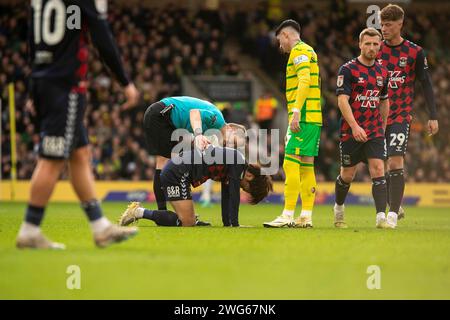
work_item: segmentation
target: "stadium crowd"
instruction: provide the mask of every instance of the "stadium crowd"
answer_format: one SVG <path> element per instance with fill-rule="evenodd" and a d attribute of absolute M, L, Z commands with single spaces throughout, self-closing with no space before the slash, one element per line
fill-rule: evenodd
<path fill-rule="evenodd" d="M 447 39 L 447 31 L 450 26 L 449 12 L 438 8 L 424 11 L 413 7 L 407 7 L 404 34 L 406 38 L 422 46 L 427 54 L 438 109 L 440 133 L 431 139 L 426 132 L 428 114 L 421 88 L 418 88 L 414 104 L 415 115 L 412 123 L 406 158 L 408 181 L 450 182 L 450 112 L 449 108 L 450 98 L 448 92 L 450 85 L 450 49 Z M 333 1 L 328 10 L 316 10 L 308 4 L 293 8 L 284 15 L 298 21 L 302 28 L 302 39 L 312 46 L 318 54 L 322 83 L 322 89 L 324 124 L 318 161 L 318 180 L 332 180 L 338 175 L 339 165 L 338 133 L 340 115 L 335 94 L 337 71 L 342 64 L 359 54 L 358 35 L 365 25 L 368 16 L 365 11 L 348 8 L 345 1 Z M 285 79 L 285 65 L 287 58 L 280 55 L 274 34 L 269 31 L 275 29 L 279 21 L 273 17 L 278 9 L 262 4 L 251 14 L 241 13 L 239 28 L 246 31 L 239 39 L 244 52 L 257 56 L 261 67 L 279 82 L 280 90 L 284 91 Z M 359 180 L 371 181 L 367 169 L 362 166 L 358 176 Z M 336 28 L 336 26 L 346 26 L 343 28 Z"/>
<path fill-rule="evenodd" d="M 95 50 L 91 50 L 88 78 L 89 83 L 87 115 L 86 119 L 92 148 L 95 173 L 98 179 L 152 179 L 155 165 L 153 157 L 149 157 L 145 150 L 141 123 L 146 106 L 166 96 L 181 95 L 181 76 L 187 74 L 216 75 L 242 75 L 236 56 L 225 56 L 222 49 L 226 38 L 238 39 L 243 53 L 258 56 L 261 68 L 280 83 L 280 90 L 284 90 L 284 57 L 280 55 L 271 30 L 284 18 L 288 16 L 297 20 L 302 27 L 302 38 L 313 46 L 319 55 L 323 92 L 324 127 L 317 169 L 319 181 L 332 180 L 336 177 L 339 166 L 338 138 L 339 114 L 334 93 L 337 69 L 345 61 L 357 55 L 357 36 L 365 24 L 366 15 L 347 9 L 343 1 L 336 1 L 329 10 L 315 10 L 307 5 L 284 13 L 281 17 L 271 14 L 271 8 L 264 3 L 253 11 L 223 7 L 218 11 L 201 10 L 191 16 L 187 10 L 171 5 L 158 9 L 134 8 L 128 10 L 111 5 L 109 9 L 109 20 L 127 70 L 141 93 L 141 103 L 137 108 L 126 110 L 122 108 L 124 97 L 118 84 L 113 81 L 96 56 Z M 409 174 L 408 181 L 450 182 L 450 139 L 449 112 L 450 98 L 448 94 L 450 74 L 449 48 L 445 38 L 450 22 L 447 12 L 422 12 L 407 8 L 406 38 L 418 43 L 426 49 L 435 91 L 439 115 L 440 129 L 438 136 L 431 138 L 427 136 L 425 129 L 427 117 L 425 103 L 419 89 L 415 102 L 416 118 L 412 125 L 406 162 Z M 18 179 L 29 179 L 35 164 L 39 137 L 36 133 L 36 118 L 32 106 L 26 103 L 30 70 L 27 60 L 26 34 L 27 2 L 21 6 L 1 7 L 0 26 L 0 92 L 3 103 L 1 146 L 2 178 L 10 178 L 9 124 L 6 104 L 8 100 L 7 83 L 15 82 L 18 165 Z M 361 181 L 370 178 L 363 168 L 358 176 Z M 346 28 L 336 29 L 337 24 Z"/>

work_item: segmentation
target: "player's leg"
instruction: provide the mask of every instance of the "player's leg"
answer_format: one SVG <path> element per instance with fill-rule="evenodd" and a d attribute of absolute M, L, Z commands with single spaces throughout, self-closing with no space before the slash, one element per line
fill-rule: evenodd
<path fill-rule="evenodd" d="M 90 165 L 90 153 L 87 144 L 74 150 L 69 159 L 69 164 L 70 180 L 75 191 L 81 203 L 81 205 L 89 221 L 96 245 L 100 247 L 105 247 L 113 243 L 124 241 L 137 233 L 137 228 L 125 228 L 114 225 L 104 216 L 99 202 L 96 198 L 94 177 Z"/>
<path fill-rule="evenodd" d="M 295 155 L 285 154 L 284 160 L 283 167 L 285 174 L 284 199 L 285 197 L 284 209 L 281 215 L 276 218 L 272 221 L 263 223 L 264 227 L 274 228 L 290 226 L 294 223 L 294 215 L 295 209 L 300 191 L 301 186 L 300 177 L 300 157 Z"/>
<path fill-rule="evenodd" d="M 294 222 L 294 214 L 299 195 L 301 190 L 300 162 L 300 132 L 294 133 L 288 128 L 286 136 L 285 156 L 284 159 L 283 168 L 285 175 L 284 198 L 284 209 L 281 215 L 276 218 L 272 221 L 263 223 L 264 227 L 274 228 L 291 226 Z"/>
<path fill-rule="evenodd" d="M 372 193 L 375 204 L 377 217 L 376 222 L 376 226 L 382 228 L 386 227 L 386 218 L 387 196 L 387 187 L 385 173 L 385 166 L 384 162 L 386 158 L 386 142 L 384 138 L 375 138 L 365 143 L 365 152 L 368 163 L 369 171 L 372 181 Z"/>
<path fill-rule="evenodd" d="M 340 175 L 336 178 L 335 187 L 335 203 L 333 208 L 334 216 L 334 226 L 337 228 L 347 228 L 347 224 L 345 222 L 345 205 L 344 205 L 351 183 L 354 179 L 356 173 L 357 165 L 351 166 L 341 166 Z"/>
<path fill-rule="evenodd" d="M 44 237 L 41 231 L 40 227 L 44 214 L 45 209 L 65 163 L 65 138 L 66 122 L 68 113 L 69 93 L 70 88 L 64 85 L 50 81 L 37 80 L 32 83 L 34 101 L 34 105 L 39 115 L 41 138 L 39 148 L 39 158 L 31 180 L 30 200 L 27 207 L 24 221 L 20 228 L 16 243 L 18 248 L 40 248 L 61 249 L 65 247 L 61 244 L 53 243 Z"/>
<path fill-rule="evenodd" d="M 124 213 L 121 216 L 119 220 L 119 225 L 126 226 L 135 222 L 141 219 L 145 219 L 154 221 L 158 226 L 181 226 L 181 222 L 175 212 L 168 210 L 153 210 L 147 209 L 141 206 L 140 202 L 131 202 L 128 206 Z"/>
<path fill-rule="evenodd" d="M 30 183 L 30 199 L 26 210 L 25 217 L 18 234 L 17 241 L 17 247 L 22 248 L 35 248 L 64 249 L 64 245 L 52 242 L 45 238 L 41 231 L 40 226 L 44 216 L 44 212 L 48 202 L 65 164 L 64 160 L 52 160 L 43 158 L 39 158 Z"/>
<path fill-rule="evenodd" d="M 300 179 L 301 183 L 300 190 L 300 195 L 302 203 L 302 210 L 299 218 L 295 220 L 294 226 L 304 228 L 309 228 L 313 226 L 312 219 L 312 215 L 317 187 L 314 166 L 314 157 L 318 155 L 320 140 L 321 128 L 322 127 L 310 124 L 301 124 L 300 141 Z"/>
<path fill-rule="evenodd" d="M 344 205 L 351 183 L 356 175 L 357 164 L 364 159 L 364 155 L 363 148 L 364 144 L 356 141 L 352 138 L 342 141 L 341 141 L 339 145 L 341 167 L 340 174 L 336 179 L 335 186 L 335 204 L 333 208 L 334 216 L 334 225 L 338 228 L 347 228 L 347 224 L 345 222 L 345 205 Z"/>
<path fill-rule="evenodd" d="M 190 199 L 187 200 L 182 200 L 170 201 L 170 202 L 174 209 L 178 217 L 178 218 L 181 222 L 181 226 L 186 227 L 196 226 L 196 218 L 195 214 L 193 201 Z"/>
<path fill-rule="evenodd" d="M 404 170 L 404 156 L 406 153 L 410 127 L 408 123 L 404 123 L 400 124 L 393 124 L 387 127 L 386 131 L 387 149 L 388 153 L 387 170 L 388 199 L 390 208 L 389 211 L 397 214 L 399 219 L 404 218 L 404 211 L 401 204 L 404 194 L 405 185 Z"/>

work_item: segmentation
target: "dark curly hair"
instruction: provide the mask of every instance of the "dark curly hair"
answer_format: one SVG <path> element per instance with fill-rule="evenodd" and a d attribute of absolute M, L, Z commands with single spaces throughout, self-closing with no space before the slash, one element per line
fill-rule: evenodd
<path fill-rule="evenodd" d="M 256 204 L 263 200 L 269 193 L 269 192 L 273 191 L 273 185 L 272 180 L 270 176 L 261 174 L 261 166 L 253 164 L 249 164 L 247 168 L 248 172 L 254 175 L 254 177 L 249 183 L 249 190 L 245 190 L 251 195 L 250 204 Z"/>

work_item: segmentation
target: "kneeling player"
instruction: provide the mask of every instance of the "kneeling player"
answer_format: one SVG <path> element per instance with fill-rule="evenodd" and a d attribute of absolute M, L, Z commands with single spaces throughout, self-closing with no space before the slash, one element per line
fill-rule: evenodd
<path fill-rule="evenodd" d="M 341 170 L 335 184 L 336 202 L 334 208 L 335 220 L 334 225 L 339 228 L 347 228 L 344 219 L 344 202 L 356 172 L 357 164 L 362 161 L 368 163 L 370 175 L 373 181 L 372 190 L 376 208 L 376 226 L 380 228 L 395 227 L 396 221 L 391 221 L 392 217 L 388 215 L 387 222 L 385 213 L 386 209 L 387 192 L 384 168 L 384 161 L 386 157 L 386 148 L 384 135 L 389 108 L 389 103 L 387 90 L 388 78 L 388 72 L 386 68 L 374 61 L 380 49 L 381 36 L 376 29 L 369 28 L 362 31 L 359 38 L 360 55 L 341 66 L 337 80 L 337 87 L 338 105 L 343 117 L 340 132 L 340 144 Z"/>
<path fill-rule="evenodd" d="M 259 166 L 246 163 L 243 154 L 235 149 L 209 146 L 203 153 L 195 149 L 172 159 L 168 161 L 161 173 L 161 188 L 167 200 L 169 200 L 175 211 L 163 210 L 150 210 L 142 208 L 137 202 L 132 203 L 120 218 L 120 225 L 127 225 L 141 218 L 153 220 L 159 225 L 168 226 L 196 226 L 196 217 L 192 200 L 190 186 L 197 187 L 209 179 L 221 182 L 221 198 L 222 218 L 223 226 L 239 227 L 238 215 L 240 200 L 240 188 L 249 193 L 251 204 L 256 204 L 265 198 L 272 189 L 272 183 L 270 177 L 262 174 Z"/>

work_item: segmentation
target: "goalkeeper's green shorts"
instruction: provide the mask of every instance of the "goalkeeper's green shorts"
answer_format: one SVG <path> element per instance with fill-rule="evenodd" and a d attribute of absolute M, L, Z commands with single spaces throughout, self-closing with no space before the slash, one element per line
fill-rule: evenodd
<path fill-rule="evenodd" d="M 321 130 L 321 126 L 314 124 L 304 123 L 300 123 L 300 131 L 295 133 L 291 132 L 289 126 L 288 128 L 286 136 L 285 154 L 291 155 L 304 156 L 316 156 L 318 155 L 320 140 Z"/>

